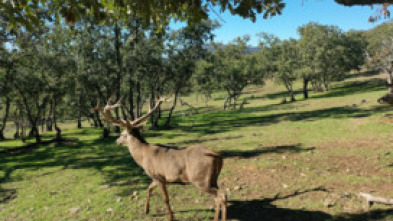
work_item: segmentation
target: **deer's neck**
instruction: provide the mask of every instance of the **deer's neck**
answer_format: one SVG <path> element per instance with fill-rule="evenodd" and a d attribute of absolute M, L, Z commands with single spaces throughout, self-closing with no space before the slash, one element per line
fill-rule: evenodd
<path fill-rule="evenodd" d="M 148 144 L 144 138 L 141 135 L 139 131 L 140 130 L 134 129 L 131 132 L 132 137 L 131 138 L 129 141 L 128 146 L 128 148 L 132 156 L 137 164 L 141 166 L 143 161 L 145 149 L 147 148 Z"/>

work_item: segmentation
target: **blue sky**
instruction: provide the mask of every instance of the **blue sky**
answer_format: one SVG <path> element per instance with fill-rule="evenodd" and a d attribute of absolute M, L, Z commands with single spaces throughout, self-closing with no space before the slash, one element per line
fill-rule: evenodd
<path fill-rule="evenodd" d="M 254 23 L 247 19 L 243 19 L 238 16 L 233 16 L 226 12 L 219 15 L 225 21 L 220 28 L 215 31 L 216 36 L 215 41 L 226 43 L 232 40 L 238 36 L 246 35 L 247 34 L 251 36 L 251 45 L 257 45 L 258 40 L 255 34 L 261 32 L 266 32 L 276 35 L 282 39 L 293 38 L 299 38 L 296 31 L 298 27 L 311 22 L 315 22 L 326 25 L 334 25 L 339 27 L 345 31 L 352 29 L 357 30 L 366 30 L 372 28 L 382 22 L 372 23 L 368 22 L 369 15 L 376 15 L 376 8 L 372 9 L 368 6 L 345 7 L 336 3 L 332 0 L 286 0 L 285 3 L 287 4 L 283 11 L 282 15 L 277 16 L 270 19 L 264 19 L 259 14 L 257 21 Z M 210 13 L 210 18 L 220 20 L 214 13 Z M 172 27 L 179 27 L 181 24 L 177 24 Z"/>

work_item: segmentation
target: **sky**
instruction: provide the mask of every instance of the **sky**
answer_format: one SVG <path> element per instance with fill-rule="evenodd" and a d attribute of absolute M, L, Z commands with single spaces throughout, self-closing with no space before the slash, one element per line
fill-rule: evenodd
<path fill-rule="evenodd" d="M 335 25 L 345 31 L 352 30 L 367 30 L 389 20 L 385 19 L 379 22 L 373 23 L 368 22 L 369 17 L 376 14 L 376 9 L 369 6 L 364 6 L 346 7 L 338 4 L 331 0 L 285 0 L 286 5 L 282 14 L 269 19 L 263 19 L 262 15 L 258 15 L 257 21 L 254 23 L 248 19 L 244 19 L 239 16 L 234 16 L 227 12 L 221 13 L 219 18 L 216 14 L 211 12 L 209 18 L 221 21 L 221 27 L 213 32 L 216 34 L 215 41 L 225 43 L 229 42 L 239 36 L 246 35 L 250 35 L 251 38 L 250 45 L 256 46 L 258 43 L 258 39 L 255 34 L 262 32 L 266 32 L 277 36 L 282 39 L 294 38 L 298 38 L 297 28 L 310 22 L 316 22 L 325 25 Z M 180 27 L 182 24 L 174 24 L 172 28 Z"/>

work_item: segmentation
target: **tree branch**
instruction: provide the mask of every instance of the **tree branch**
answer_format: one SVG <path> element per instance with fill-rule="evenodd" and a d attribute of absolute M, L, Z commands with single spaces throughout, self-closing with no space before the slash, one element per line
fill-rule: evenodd
<path fill-rule="evenodd" d="M 393 199 L 388 198 L 376 197 L 366 193 L 361 192 L 361 193 L 358 195 L 365 198 L 370 208 L 374 203 L 378 203 L 388 205 L 393 205 Z"/>
<path fill-rule="evenodd" d="M 360 6 L 378 4 L 393 3 L 393 1 L 391 0 L 335 0 L 336 3 L 346 6 Z"/>

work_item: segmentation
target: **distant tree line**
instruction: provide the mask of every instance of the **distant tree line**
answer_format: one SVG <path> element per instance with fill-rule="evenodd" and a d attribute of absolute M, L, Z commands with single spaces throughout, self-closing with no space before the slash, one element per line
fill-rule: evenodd
<path fill-rule="evenodd" d="M 173 103 L 165 121 L 159 125 L 159 119 L 165 117 L 161 111 L 151 117 L 150 121 L 152 127 L 169 127 L 174 110 L 177 104 L 180 94 L 190 91 L 190 79 L 197 61 L 204 58 L 208 53 L 207 49 L 202 46 L 209 44 L 215 38 L 211 31 L 218 25 L 208 20 L 197 25 L 190 25 L 179 30 L 171 30 L 167 29 L 158 31 L 153 27 L 143 28 L 139 19 L 125 22 L 120 20 L 110 25 L 97 25 L 94 21 L 86 20 L 77 23 L 72 27 L 50 23 L 40 25 L 38 29 L 31 31 L 25 31 L 21 29 L 16 33 L 10 33 L 4 23 L 0 30 L 2 37 L 12 39 L 14 34 L 18 36 L 11 44 L 3 44 L 0 48 L 0 84 L 1 114 L 0 139 L 4 139 L 4 131 L 8 121 L 12 120 L 16 126 L 15 138 L 25 139 L 27 135 L 35 137 L 37 142 L 41 142 L 40 131 L 56 129 L 58 139 L 61 139 L 61 130 L 58 125 L 58 119 L 76 119 L 78 128 L 82 126 L 82 117 L 87 117 L 95 127 L 106 127 L 100 119 L 97 112 L 91 114 L 89 110 L 99 102 L 104 105 L 111 96 L 117 99 L 124 95 L 123 103 L 125 107 L 116 113 L 116 118 L 125 117 L 133 119 L 142 115 L 142 109 L 147 106 L 154 107 L 156 98 L 165 94 L 174 95 Z M 104 134 L 108 135 L 109 126 Z"/>
<path fill-rule="evenodd" d="M 90 113 L 90 109 L 99 102 L 104 105 L 111 96 L 118 100 L 123 95 L 123 107 L 115 113 L 117 118 L 128 118 L 133 119 L 142 115 L 143 110 L 154 107 L 156 98 L 164 95 L 173 97 L 169 109 L 165 111 L 158 110 L 149 120 L 151 128 L 166 128 L 171 127 L 174 111 L 181 100 L 181 96 L 193 92 L 204 95 L 207 101 L 216 90 L 225 91 L 227 95 L 223 104 L 224 109 L 238 108 L 242 106 L 239 100 L 245 88 L 250 85 L 263 85 L 269 78 L 286 87 L 288 101 L 295 101 L 293 85 L 295 81 L 302 81 L 304 98 L 307 99 L 310 88 L 316 92 L 329 91 L 332 82 L 344 79 L 346 73 L 353 69 L 359 69 L 364 63 L 367 57 L 381 57 L 378 43 L 382 43 L 367 32 L 350 31 L 345 33 L 337 27 L 311 23 L 298 28 L 300 39 L 282 40 L 275 36 L 265 33 L 259 34 L 260 40 L 258 52 L 247 53 L 249 47 L 249 36 L 239 37 L 227 44 L 215 43 L 213 31 L 219 24 L 207 20 L 198 24 L 191 24 L 178 30 L 162 29 L 158 32 L 155 26 L 145 26 L 140 19 L 124 20 L 115 20 L 110 24 L 99 25 L 92 19 L 84 18 L 71 27 L 49 22 L 44 22 L 31 32 L 22 28 L 11 33 L 4 22 L 0 28 L 0 38 L 14 40 L 0 46 L 0 127 L 0 139 L 4 139 L 4 131 L 8 122 L 13 121 L 15 126 L 15 138 L 24 140 L 27 136 L 34 137 L 39 144 L 42 131 L 56 130 L 56 138 L 61 139 L 61 129 L 58 124 L 59 120 L 75 120 L 77 127 L 82 127 L 82 119 L 88 119 L 93 126 L 105 128 L 104 136 L 108 136 L 111 128 L 102 121 L 97 112 Z"/>
<path fill-rule="evenodd" d="M 313 91 L 320 92 L 329 90 L 332 82 L 344 79 L 346 73 L 353 69 L 360 69 L 365 60 L 364 56 L 367 45 L 367 41 L 361 32 L 350 31 L 344 32 L 335 26 L 322 25 L 315 23 L 310 23 L 298 28 L 300 39 L 294 39 L 282 40 L 275 36 L 265 33 L 260 33 L 259 51 L 251 54 L 245 53 L 249 38 L 245 37 L 236 39 L 227 45 L 214 44 L 214 53 L 206 59 L 199 62 L 196 71 L 196 86 L 203 93 L 211 94 L 213 88 L 226 91 L 228 95 L 224 107 L 230 106 L 236 108 L 238 98 L 246 86 L 250 84 L 263 84 L 266 79 L 273 79 L 278 83 L 284 85 L 288 93 L 289 101 L 295 101 L 293 85 L 296 80 L 302 80 L 304 99 L 308 98 L 309 85 L 311 84 Z"/>

